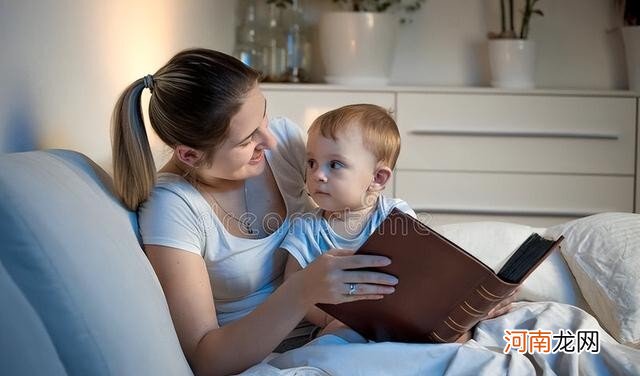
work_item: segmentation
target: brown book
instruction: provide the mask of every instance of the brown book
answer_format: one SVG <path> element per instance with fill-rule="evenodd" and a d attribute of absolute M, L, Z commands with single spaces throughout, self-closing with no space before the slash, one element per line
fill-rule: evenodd
<path fill-rule="evenodd" d="M 472 255 L 419 221 L 395 208 L 356 253 L 361 254 L 382 255 L 390 258 L 393 262 L 388 266 L 370 269 L 394 275 L 399 279 L 396 291 L 380 300 L 357 301 L 335 305 L 318 303 L 318 307 L 358 332 L 368 339 L 376 341 L 417 342 L 430 342 L 434 343 L 453 342 L 470 329 L 504 298 L 516 289 L 527 277 L 557 246 L 563 240 L 552 241 L 533 234 L 518 248 L 497 274 Z"/>

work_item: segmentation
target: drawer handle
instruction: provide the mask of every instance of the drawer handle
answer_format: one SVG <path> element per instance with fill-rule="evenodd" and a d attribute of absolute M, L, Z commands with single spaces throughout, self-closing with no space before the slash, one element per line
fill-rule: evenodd
<path fill-rule="evenodd" d="M 543 209 L 513 208 L 467 208 L 453 207 L 421 206 L 411 206 L 417 212 L 423 212 L 435 214 L 464 214 L 487 215 L 531 216 L 544 217 L 581 217 L 591 215 L 608 210 L 565 210 Z"/>
<path fill-rule="evenodd" d="M 553 138 L 591 139 L 618 140 L 620 136 L 616 133 L 593 131 L 589 132 L 568 130 L 564 131 L 552 130 L 553 131 L 541 130 L 509 130 L 487 129 L 468 129 L 461 128 L 457 129 L 421 129 L 408 131 L 412 135 L 441 135 L 464 136 L 479 136 L 502 137 Z"/>

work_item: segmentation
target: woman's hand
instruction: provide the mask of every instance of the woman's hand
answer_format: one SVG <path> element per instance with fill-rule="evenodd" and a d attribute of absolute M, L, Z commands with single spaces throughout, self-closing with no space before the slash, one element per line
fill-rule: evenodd
<path fill-rule="evenodd" d="M 487 313 L 483 320 L 492 319 L 507 313 L 511 311 L 512 307 L 512 304 L 515 300 L 516 296 L 520 290 L 521 286 L 518 286 L 514 291 L 500 302 L 500 303 Z"/>
<path fill-rule="evenodd" d="M 387 257 L 368 255 L 354 255 L 352 250 L 332 249 L 315 260 L 307 267 L 296 273 L 300 279 L 303 286 L 304 298 L 307 304 L 311 306 L 320 303 L 336 304 L 361 300 L 381 299 L 385 295 L 395 292 L 394 285 L 398 283 L 397 278 L 384 273 L 368 271 L 346 270 L 374 267 L 379 267 L 389 265 L 391 261 Z"/>

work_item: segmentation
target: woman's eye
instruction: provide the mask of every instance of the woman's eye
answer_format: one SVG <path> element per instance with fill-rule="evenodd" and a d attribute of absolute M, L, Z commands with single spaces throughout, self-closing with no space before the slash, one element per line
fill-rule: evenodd
<path fill-rule="evenodd" d="M 309 168 L 313 168 L 315 164 L 315 161 L 313 160 L 309 160 L 307 161 L 307 165 Z"/>
<path fill-rule="evenodd" d="M 337 161 L 331 161 L 329 166 L 333 169 L 338 169 L 344 167 L 344 166 L 341 162 Z"/>

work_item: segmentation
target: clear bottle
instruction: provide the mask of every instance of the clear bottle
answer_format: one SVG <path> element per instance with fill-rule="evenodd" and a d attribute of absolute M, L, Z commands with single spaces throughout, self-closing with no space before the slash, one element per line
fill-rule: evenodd
<path fill-rule="evenodd" d="M 285 43 L 286 39 L 285 31 L 282 24 L 282 9 L 274 4 L 269 4 L 269 11 L 268 24 L 264 34 L 262 55 L 263 73 L 263 79 L 267 82 L 283 82 L 286 69 L 287 52 Z"/>
<path fill-rule="evenodd" d="M 236 30 L 236 38 L 234 52 L 234 56 L 247 65 L 261 72 L 263 71 L 263 66 L 262 47 L 258 38 L 260 31 L 260 25 L 257 19 L 257 7 L 256 0 L 244 0 L 239 3 L 239 7 L 241 15 L 241 21 Z"/>
<path fill-rule="evenodd" d="M 311 46 L 309 41 L 307 27 L 304 19 L 304 15 L 301 2 L 303 0 L 293 0 L 290 9 L 288 10 L 286 40 L 287 57 L 286 70 L 284 77 L 285 81 L 294 83 L 305 82 L 309 82 L 309 75 L 311 59 Z"/>

